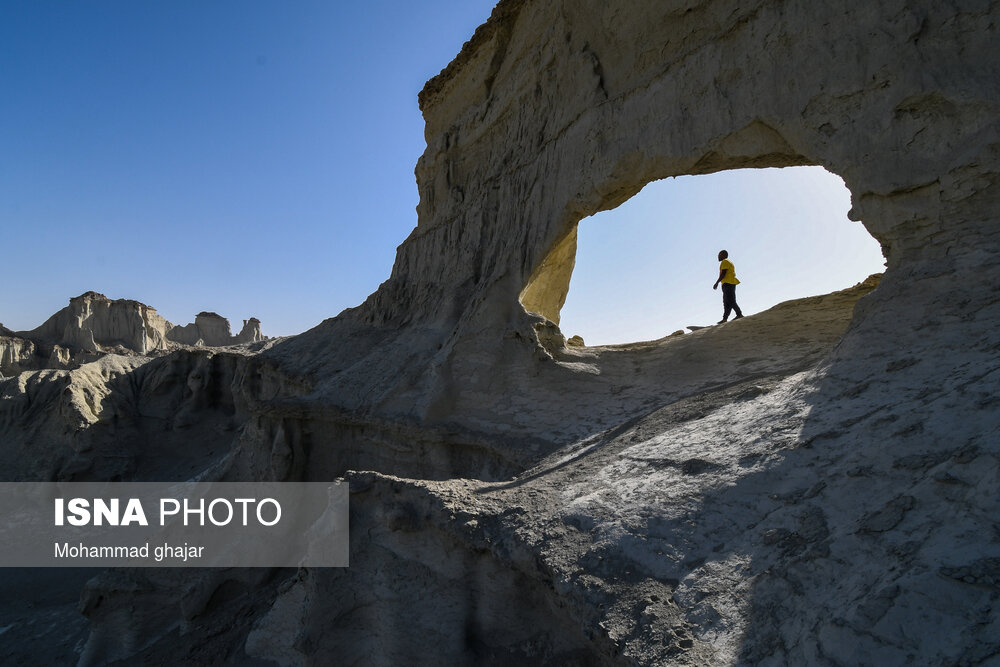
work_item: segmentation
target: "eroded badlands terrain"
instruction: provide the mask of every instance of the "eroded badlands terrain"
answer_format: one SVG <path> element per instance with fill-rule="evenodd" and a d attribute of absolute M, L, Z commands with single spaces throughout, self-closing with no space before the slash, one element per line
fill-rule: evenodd
<path fill-rule="evenodd" d="M 399 247 L 391 276 L 363 303 L 293 338 L 221 349 L 192 345 L 154 357 L 156 321 L 146 316 L 128 355 L 101 346 L 97 360 L 46 361 L 0 382 L 0 463 L 8 479 L 100 479 L 349 480 L 352 492 L 351 568 L 332 570 L 111 571 L 57 585 L 33 572 L 33 588 L 51 592 L 43 609 L 8 594 L 0 638 L 8 660 L 35 650 L 88 663 L 261 664 L 995 664 L 1000 658 L 1000 195 L 1000 2 L 896 1 L 843 6 L 809 0 L 624 3 L 503 0 L 456 57 L 419 95 L 428 148 L 417 164 L 418 225 Z M 608 348 L 569 347 L 557 324 L 572 274 L 578 221 L 616 206 L 655 179 L 738 168 L 820 165 L 843 178 L 852 195 L 851 215 L 880 242 L 888 265 L 882 277 L 847 291 L 793 302 L 726 325 L 658 341 Z M 66 325 L 44 343 L 86 351 L 91 341 Z"/>

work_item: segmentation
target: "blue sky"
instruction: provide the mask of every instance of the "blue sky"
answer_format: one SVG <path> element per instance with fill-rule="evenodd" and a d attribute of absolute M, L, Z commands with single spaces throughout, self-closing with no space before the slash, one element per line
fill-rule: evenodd
<path fill-rule="evenodd" d="M 414 166 L 425 145 L 416 96 L 426 80 L 440 72 L 491 12 L 493 1 L 364 2 L 52 2 L 7 3 L 0 26 L 0 220 L 6 289 L 0 291 L 0 321 L 13 330 L 33 327 L 85 290 L 144 301 L 176 324 L 190 322 L 199 310 L 214 310 L 234 320 L 257 315 L 267 335 L 298 333 L 361 301 L 389 275 L 396 247 L 416 224 Z"/>
<path fill-rule="evenodd" d="M 727 249 L 739 280 L 736 300 L 746 315 L 766 309 L 782 301 L 844 289 L 885 268 L 879 245 L 860 223 L 847 219 L 851 196 L 841 178 L 817 166 L 779 169 L 748 169 L 666 179 L 648 184 L 639 194 L 613 210 L 580 221 L 576 266 L 560 324 L 565 335 L 581 335 L 587 344 L 605 344 L 656 339 L 687 326 L 714 324 L 722 317 L 721 292 L 711 290 L 719 272 L 718 250 Z"/>
<path fill-rule="evenodd" d="M 201 310 L 215 310 L 234 321 L 256 315 L 268 335 L 296 334 L 361 301 L 389 275 L 396 247 L 416 224 L 414 166 L 425 145 L 416 96 L 426 80 L 442 70 L 493 8 L 492 0 L 332 2 L 53 2 L 41 0 L 6 4 L 0 27 L 0 222 L 6 290 L 0 290 L 0 322 L 15 330 L 32 328 L 87 289 L 143 301 L 177 324 L 188 323 Z M 721 206 L 716 184 L 683 187 L 684 178 L 653 184 L 622 208 L 582 222 L 580 257 L 564 316 L 565 330 L 607 342 L 653 337 L 712 317 L 691 308 L 703 298 L 714 304 L 714 249 L 697 268 L 677 258 L 703 254 L 695 233 L 710 226 L 695 200 L 707 195 L 709 208 Z M 846 278 L 822 269 L 823 280 L 804 280 L 797 270 L 779 270 L 775 290 L 754 282 L 770 263 L 751 252 L 752 241 L 772 232 L 753 231 L 753 220 L 722 210 L 728 227 L 740 226 L 748 236 L 711 234 L 712 246 L 728 242 L 741 277 L 754 277 L 739 298 L 753 309 L 788 287 L 792 297 L 849 285 L 871 271 L 851 267 Z M 639 305 L 648 324 L 614 310 L 601 288 L 630 276 L 639 263 L 648 271 L 637 283 L 663 284 L 655 309 L 630 289 L 619 288 L 618 306 Z M 791 234 L 775 231 L 775 244 L 790 244 L 782 256 L 834 254 L 830 243 L 819 240 L 816 252 L 801 248 L 812 236 L 811 217 L 795 213 Z M 780 201 L 788 191 L 763 189 L 738 174 L 723 174 L 745 189 L 731 203 L 739 213 L 757 201 Z M 862 245 L 846 243 L 842 252 L 853 258 L 878 247 L 862 228 L 843 219 L 837 224 L 857 232 Z M 831 189 L 813 202 L 843 218 L 847 206 L 832 193 L 843 185 L 833 176 Z M 655 242 L 667 244 L 642 263 L 634 253 Z M 627 216 L 626 222 L 599 224 L 608 215 Z M 707 283 L 709 294 L 685 301 Z M 611 236 L 588 240 L 598 227 Z M 624 276 L 619 259 L 632 267 Z M 767 215 L 762 224 L 779 229 Z"/>

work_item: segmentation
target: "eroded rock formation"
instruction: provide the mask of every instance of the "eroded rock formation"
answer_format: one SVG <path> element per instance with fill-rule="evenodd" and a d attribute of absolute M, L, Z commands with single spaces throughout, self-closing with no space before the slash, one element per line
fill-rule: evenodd
<path fill-rule="evenodd" d="M 259 319 L 253 317 L 243 321 L 243 326 L 238 334 L 234 338 L 234 343 L 251 343 L 260 342 L 266 339 L 261 330 L 261 323 Z"/>
<path fill-rule="evenodd" d="M 244 321 L 243 330 L 236 336 L 232 336 L 229 321 L 217 313 L 203 311 L 196 316 L 195 322 L 184 326 L 175 326 L 167 332 L 167 339 L 189 345 L 225 346 L 241 343 L 261 342 L 264 338 L 260 331 L 260 322 L 255 317 Z"/>
<path fill-rule="evenodd" d="M 0 329 L 0 378 L 5 372 L 9 375 L 21 372 L 30 368 L 34 368 L 35 350 L 34 344 L 30 341 L 17 336 L 5 329 Z"/>
<path fill-rule="evenodd" d="M 163 354 L 181 345 L 217 347 L 265 342 L 258 318 L 245 319 L 242 331 L 234 337 L 231 333 L 228 320 L 215 313 L 203 312 L 198 314 L 194 323 L 177 327 L 158 314 L 155 309 L 135 300 L 110 298 L 92 291 L 70 299 L 69 305 L 59 311 L 34 330 L 15 333 L 0 326 L 0 374 L 12 375 L 27 370 L 73 368 L 109 353 L 147 355 Z"/>
<path fill-rule="evenodd" d="M 879 2 L 850 7 L 812 1 L 607 3 L 504 0 L 456 58 L 420 95 L 428 147 L 418 164 L 419 224 L 399 249 L 390 278 L 363 304 L 237 364 L 228 385 L 238 432 L 222 455 L 171 473 L 227 479 L 332 479 L 343 475 L 352 483 L 352 566 L 251 581 L 242 573 L 109 572 L 89 585 L 84 608 L 92 623 L 86 661 L 154 659 L 161 651 L 186 661 L 261 659 L 291 665 L 336 660 L 396 664 L 410 655 L 441 664 L 576 662 L 580 664 L 982 664 L 999 654 L 998 570 L 1000 337 L 1000 96 L 999 3 Z M 843 177 L 852 194 L 852 213 L 882 244 L 888 263 L 880 284 L 785 304 L 718 329 L 605 349 L 568 346 L 556 323 L 572 272 L 576 223 L 583 217 L 616 206 L 654 179 L 735 168 L 818 164 Z M 20 399 L 57 378 L 31 374 L 0 384 L 26 411 L 3 421 L 5 432 L 50 422 L 27 411 L 55 410 L 56 398 Z M 74 436 L 52 428 L 47 447 L 65 447 L 95 428 L 70 396 L 69 413 L 81 412 Z M 159 417 L 178 420 L 189 397 L 183 389 Z M 101 406 L 118 400 L 95 376 Z M 149 363 L 149 374 L 176 362 L 167 357 Z M 197 409 L 215 410 L 209 391 Z"/>
<path fill-rule="evenodd" d="M 56 313 L 36 329 L 20 333 L 24 338 L 92 353 L 100 352 L 102 347 L 120 346 L 139 354 L 167 349 L 166 331 L 172 326 L 152 308 L 137 301 L 124 299 L 112 300 L 97 292 L 87 292 L 70 300 L 69 305 Z"/>

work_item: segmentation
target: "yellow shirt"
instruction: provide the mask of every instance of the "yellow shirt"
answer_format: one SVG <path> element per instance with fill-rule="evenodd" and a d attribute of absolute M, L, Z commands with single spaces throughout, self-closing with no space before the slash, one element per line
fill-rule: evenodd
<path fill-rule="evenodd" d="M 727 271 L 721 282 L 724 284 L 730 284 L 737 285 L 741 282 L 735 277 L 735 269 L 733 264 L 730 260 L 726 259 L 721 261 L 720 270 L 726 269 Z"/>

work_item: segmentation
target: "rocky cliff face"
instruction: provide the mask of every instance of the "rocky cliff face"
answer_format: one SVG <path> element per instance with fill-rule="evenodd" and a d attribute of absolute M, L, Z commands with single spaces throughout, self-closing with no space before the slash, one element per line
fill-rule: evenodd
<path fill-rule="evenodd" d="M 242 573 L 108 572 L 89 584 L 82 605 L 92 624 L 84 661 L 153 659 L 162 650 L 182 661 L 259 659 L 290 665 L 336 660 L 397 664 L 415 655 L 437 663 L 722 664 L 985 664 L 1000 652 L 998 496 L 1000 356 L 1000 120 L 1000 3 L 881 2 L 845 9 L 822 2 L 662 2 L 637 4 L 503 0 L 454 61 L 420 93 L 428 146 L 417 167 L 419 225 L 399 248 L 391 276 L 363 305 L 236 364 L 222 394 L 238 426 L 226 451 L 169 472 L 229 479 L 349 479 L 352 487 L 352 567 L 258 578 Z M 556 324 L 572 270 L 576 224 L 582 217 L 616 206 L 654 179 L 735 168 L 818 164 L 843 177 L 852 193 L 852 214 L 881 242 L 888 264 L 880 284 L 787 304 L 717 329 L 610 349 L 567 346 Z M 2 424 L 6 432 L 48 422 L 40 411 L 57 409 L 52 376 L 37 374 L 0 385 L 25 407 Z M 195 402 L 206 416 L 185 422 L 186 389 L 157 418 L 198 425 L 219 406 L 210 390 Z M 53 428 L 47 447 L 80 441 Z M 198 379 L 165 370 L 168 356 L 143 372 Z M 95 397 L 109 381 L 80 379 Z M 113 387 L 95 405 L 116 401 Z"/>
<path fill-rule="evenodd" d="M 25 338 L 97 354 L 102 347 L 120 346 L 140 354 L 167 349 L 166 331 L 171 325 L 153 309 L 137 301 L 122 299 L 113 300 L 95 292 L 88 292 L 69 300 L 69 305 L 58 312 L 36 329 L 20 333 Z"/>
<path fill-rule="evenodd" d="M 35 356 L 35 346 L 31 341 L 23 339 L 4 329 L 0 331 L 0 378 L 3 373 L 14 374 L 33 367 L 33 363 Z"/>
<path fill-rule="evenodd" d="M 237 344 L 262 342 L 267 339 L 262 335 L 260 328 L 260 321 L 256 318 L 245 319 L 242 330 L 235 336 L 231 333 L 229 321 L 218 314 L 213 312 L 201 312 L 195 317 L 195 322 L 184 326 L 174 326 L 167 333 L 167 338 L 172 341 L 194 346 L 225 346 Z"/>
<path fill-rule="evenodd" d="M 260 321 L 255 318 L 245 320 L 243 329 L 236 337 L 231 334 L 228 320 L 215 313 L 203 312 L 197 316 L 195 322 L 184 326 L 175 326 L 160 316 L 155 309 L 138 301 L 123 299 L 114 300 L 95 292 L 88 292 L 71 299 L 70 303 L 34 330 L 16 333 L 0 327 L 0 374 L 12 375 L 28 370 L 73 368 L 109 353 L 147 355 L 163 354 L 182 345 L 216 347 L 264 342 L 267 338 L 261 333 Z"/>

